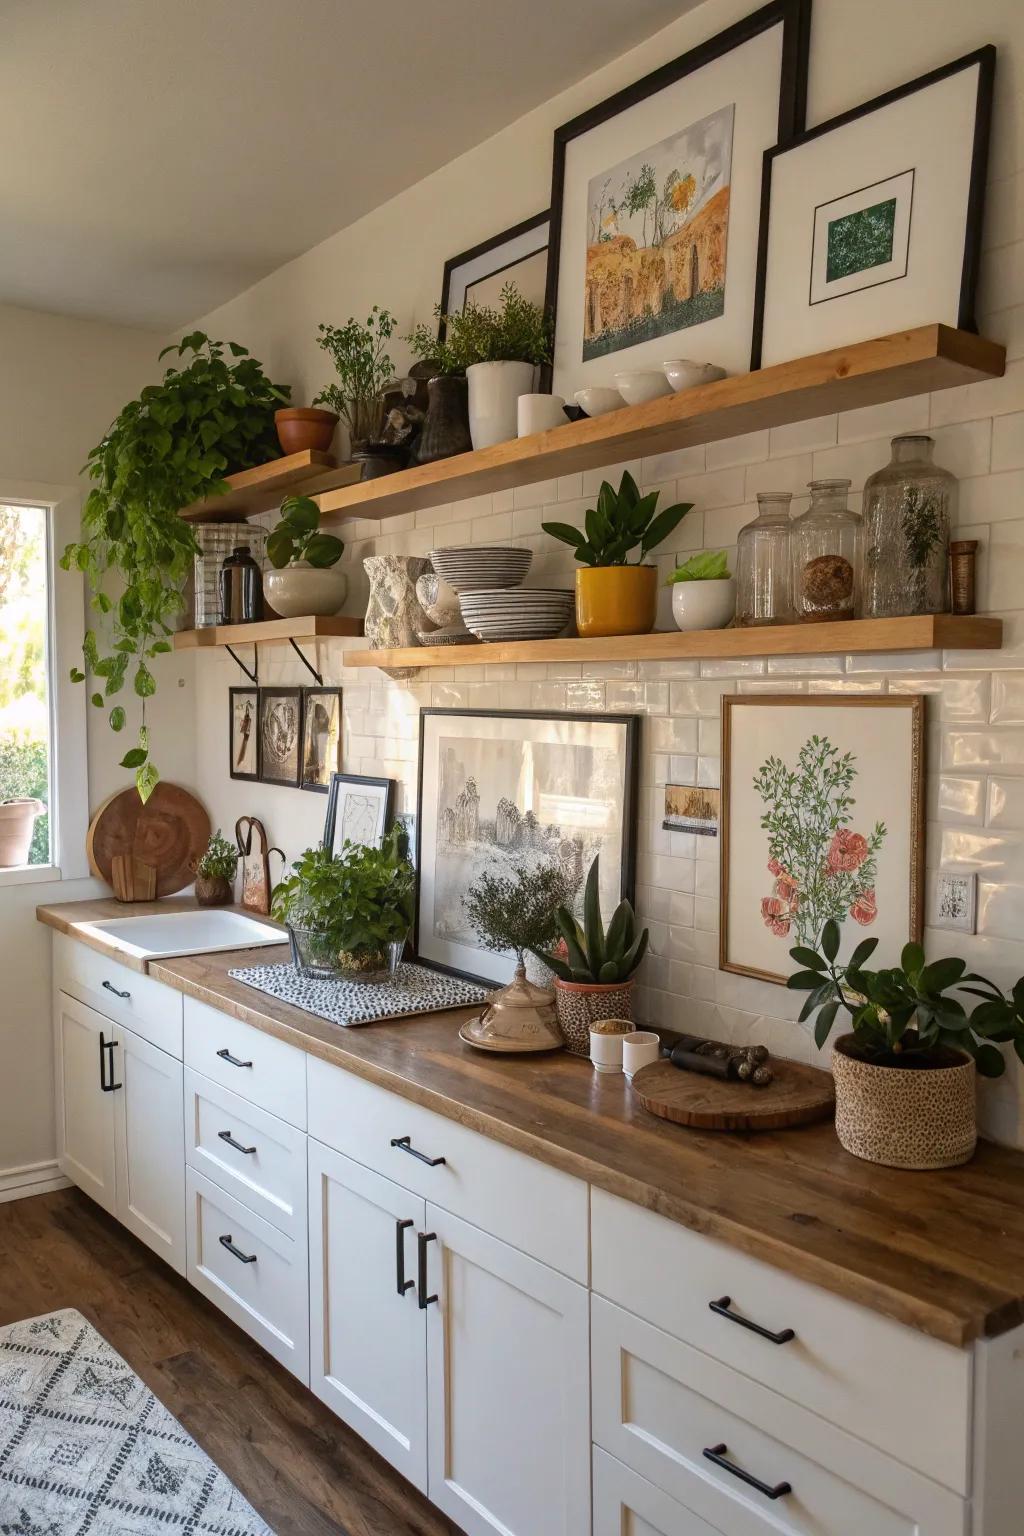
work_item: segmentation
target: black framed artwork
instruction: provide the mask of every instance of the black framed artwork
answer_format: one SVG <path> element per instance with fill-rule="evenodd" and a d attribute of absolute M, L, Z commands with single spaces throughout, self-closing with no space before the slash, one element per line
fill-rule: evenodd
<path fill-rule="evenodd" d="M 394 821 L 396 790 L 396 780 L 335 772 L 331 774 L 323 840 L 324 846 L 335 853 L 339 853 L 346 842 L 378 847 Z"/>
<path fill-rule="evenodd" d="M 340 769 L 342 742 L 342 690 L 338 687 L 317 686 L 303 688 L 301 774 L 301 788 L 328 794 L 332 774 Z"/>
<path fill-rule="evenodd" d="M 940 323 L 973 331 L 996 50 L 990 44 L 846 112 L 764 154 L 762 206 L 751 367 L 761 367 L 921 325 Z"/>
<path fill-rule="evenodd" d="M 426 965 L 485 982 L 507 982 L 514 973 L 514 957 L 486 952 L 468 923 L 461 898 L 482 872 L 501 874 L 558 861 L 581 882 L 595 855 L 600 854 L 602 908 L 608 918 L 623 896 L 632 899 L 634 886 L 637 773 L 640 723 L 638 716 L 426 708 L 421 711 L 417 821 L 417 955 Z"/>
<path fill-rule="evenodd" d="M 446 314 L 463 312 L 467 304 L 495 307 L 499 303 L 502 286 L 510 282 L 531 302 L 544 304 L 546 289 L 550 214 L 545 210 L 451 258 L 445 263 L 440 304 L 442 317 L 439 328 L 439 340 L 444 341 Z"/>
<path fill-rule="evenodd" d="M 259 693 L 256 687 L 232 687 L 229 691 L 229 770 L 231 778 L 242 780 L 259 780 Z"/>
<path fill-rule="evenodd" d="M 810 0 L 775 0 L 558 128 L 554 138 L 547 303 L 554 318 L 553 390 L 567 397 L 582 386 L 612 384 L 616 370 L 659 368 L 664 360 L 683 356 L 722 366 L 729 372 L 746 372 L 750 355 L 764 151 L 800 132 L 804 126 L 810 26 Z"/>
<path fill-rule="evenodd" d="M 259 738 L 260 781 L 267 783 L 296 787 L 300 784 L 302 736 L 302 689 L 297 687 L 260 687 L 259 691 Z"/>

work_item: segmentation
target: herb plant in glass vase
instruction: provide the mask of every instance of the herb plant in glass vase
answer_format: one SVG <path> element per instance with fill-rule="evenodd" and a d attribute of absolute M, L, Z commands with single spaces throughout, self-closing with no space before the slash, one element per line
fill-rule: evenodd
<path fill-rule="evenodd" d="M 900 435 L 891 441 L 891 462 L 871 475 L 865 484 L 863 499 L 864 543 L 862 616 L 876 618 L 947 612 L 949 608 L 949 531 L 957 484 L 954 476 L 933 462 L 934 441 L 926 435 Z"/>
<path fill-rule="evenodd" d="M 460 312 L 438 316 L 443 325 L 443 339 L 432 348 L 443 373 L 465 372 L 468 384 L 469 423 L 473 448 L 479 450 L 517 437 L 517 397 L 533 391 L 537 367 L 551 361 L 550 328 L 544 309 L 526 299 L 511 282 L 502 287 L 498 308 L 470 303 Z M 416 347 L 424 340 L 423 328 L 413 334 Z"/>
<path fill-rule="evenodd" d="M 314 399 L 313 406 L 325 406 L 337 412 L 346 425 L 352 457 L 366 456 L 370 449 L 381 446 L 385 416 L 384 391 L 394 376 L 392 361 L 386 349 L 397 323 L 389 311 L 374 305 L 365 322 L 361 323 L 351 316 L 344 326 L 321 324 L 318 329 L 317 345 L 329 355 L 335 366 L 340 381 L 324 388 Z"/>
<path fill-rule="evenodd" d="M 282 503 L 280 520 L 267 539 L 266 554 L 274 569 L 264 577 L 264 591 L 273 609 L 283 617 L 338 614 L 347 594 L 347 577 L 336 569 L 345 546 L 336 536 L 320 531 L 320 513 L 317 504 L 309 497 L 291 496 Z"/>

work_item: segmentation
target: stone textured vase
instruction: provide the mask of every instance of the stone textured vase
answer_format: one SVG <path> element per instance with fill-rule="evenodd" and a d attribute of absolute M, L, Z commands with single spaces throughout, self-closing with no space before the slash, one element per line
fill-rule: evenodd
<path fill-rule="evenodd" d="M 427 558 L 393 555 L 366 557 L 362 563 L 371 585 L 364 629 L 366 639 L 371 649 L 391 649 L 419 645 L 418 631 L 430 631 L 433 626 L 417 595 L 415 583 L 432 568 Z M 383 669 L 396 681 L 414 675 L 416 668 Z"/>
<path fill-rule="evenodd" d="M 554 983 L 557 1017 L 568 1052 L 590 1059 L 590 1028 L 597 1019 L 619 1019 L 632 1020 L 632 979 L 621 983 L 603 984 L 568 982 L 556 977 Z"/>
<path fill-rule="evenodd" d="M 428 408 L 415 454 L 415 463 L 425 464 L 470 451 L 473 445 L 470 434 L 467 379 L 462 375 L 442 375 L 430 379 L 427 384 Z"/>
<path fill-rule="evenodd" d="M 973 1156 L 976 1144 L 976 1069 L 973 1060 L 965 1054 L 957 1065 L 912 1069 L 873 1064 L 850 1053 L 855 1037 L 846 1034 L 836 1041 L 831 1062 L 836 1092 L 836 1130 L 841 1145 L 854 1156 L 889 1167 L 920 1170 L 939 1169 L 963 1164 Z"/>

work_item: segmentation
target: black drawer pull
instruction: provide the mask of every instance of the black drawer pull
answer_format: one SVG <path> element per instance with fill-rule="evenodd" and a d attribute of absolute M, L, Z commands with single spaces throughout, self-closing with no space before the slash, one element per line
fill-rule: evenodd
<path fill-rule="evenodd" d="M 117 1042 L 112 1039 L 108 1041 L 101 1030 L 99 1037 L 100 1069 L 100 1082 L 101 1090 L 105 1092 L 111 1092 L 122 1088 L 123 1084 L 114 1080 L 114 1052 Z M 106 1052 L 109 1052 L 109 1076 L 108 1078 Z"/>
<path fill-rule="evenodd" d="M 217 1056 L 236 1067 L 243 1068 L 251 1068 L 253 1064 L 252 1060 L 244 1061 L 233 1056 L 227 1048 L 223 1048 L 216 1052 Z"/>
<path fill-rule="evenodd" d="M 704 1457 L 771 1500 L 775 1500 L 792 1492 L 791 1484 L 786 1480 L 773 1486 L 768 1485 L 726 1459 L 727 1445 L 722 1443 L 710 1448 L 704 1448 L 703 1453 Z"/>
<path fill-rule="evenodd" d="M 436 1233 L 422 1233 L 418 1233 L 418 1305 L 420 1310 L 425 1310 L 428 1305 L 438 1301 L 438 1296 L 434 1294 L 427 1295 L 428 1284 L 427 1271 L 427 1244 L 431 1241 L 436 1241 Z"/>
<path fill-rule="evenodd" d="M 255 1154 L 258 1149 L 254 1146 L 245 1146 L 235 1139 L 230 1131 L 224 1130 L 218 1133 L 218 1137 L 236 1150 L 244 1154 L 249 1155 Z"/>
<path fill-rule="evenodd" d="M 405 1252 L 404 1233 L 406 1229 L 415 1225 L 412 1219 L 396 1220 L 396 1288 L 399 1296 L 403 1296 L 415 1284 L 414 1280 L 405 1276 Z"/>
<path fill-rule="evenodd" d="M 232 1255 L 245 1264 L 255 1263 L 257 1260 L 257 1255 L 247 1255 L 241 1251 L 238 1247 L 233 1244 L 232 1236 L 229 1234 L 219 1236 L 219 1243 L 229 1251 Z"/>
<path fill-rule="evenodd" d="M 406 1136 L 399 1138 L 392 1138 L 390 1142 L 391 1147 L 399 1149 L 431 1167 L 446 1164 L 446 1157 L 440 1157 L 431 1158 L 418 1150 L 411 1145 L 411 1136 Z"/>
<path fill-rule="evenodd" d="M 709 1303 L 709 1310 L 751 1331 L 777 1345 L 782 1345 L 796 1338 L 795 1332 L 791 1327 L 775 1332 L 739 1315 L 731 1310 L 731 1297 L 725 1296 Z"/>
<path fill-rule="evenodd" d="M 102 983 L 103 988 L 123 1000 L 130 1000 L 131 994 L 129 990 L 120 990 L 108 980 L 104 979 Z"/>

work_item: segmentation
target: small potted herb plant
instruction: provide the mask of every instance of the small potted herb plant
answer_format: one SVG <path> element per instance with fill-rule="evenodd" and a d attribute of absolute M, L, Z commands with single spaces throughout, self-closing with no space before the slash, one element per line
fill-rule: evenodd
<path fill-rule="evenodd" d="M 325 406 L 338 413 L 347 428 L 351 453 L 354 458 L 363 457 L 381 446 L 385 414 L 384 392 L 394 375 L 393 365 L 386 348 L 397 324 L 391 313 L 374 305 L 365 322 L 361 323 L 351 316 L 344 326 L 320 324 L 317 345 L 332 357 L 340 382 L 326 387 L 313 400 L 314 407 Z"/>
<path fill-rule="evenodd" d="M 300 973 L 311 978 L 365 982 L 386 980 L 395 973 L 412 923 L 415 875 L 407 856 L 404 832 L 397 824 L 385 837 L 380 848 L 346 842 L 339 854 L 321 845 L 306 850 L 293 864 L 293 872 L 274 889 L 271 912 L 288 927 L 294 962 Z"/>
<path fill-rule="evenodd" d="M 320 513 L 317 504 L 308 496 L 290 496 L 282 503 L 280 520 L 267 539 L 266 555 L 275 569 L 264 577 L 265 596 L 275 611 L 285 617 L 337 614 L 347 595 L 347 576 L 335 569 L 345 547 L 336 536 L 320 531 Z"/>
<path fill-rule="evenodd" d="M 463 370 L 467 377 L 469 422 L 473 449 L 484 448 L 517 437 L 517 397 L 533 391 L 536 368 L 550 360 L 550 327 L 544 309 L 523 297 L 511 282 L 503 287 L 498 308 L 470 303 L 460 312 L 438 316 L 444 326 L 443 341 L 431 340 L 426 327 L 421 326 L 409 337 L 413 350 L 437 360 L 440 374 L 453 374 Z"/>
<path fill-rule="evenodd" d="M 239 852 L 237 848 L 226 840 L 218 829 L 210 839 L 205 851 L 191 866 L 195 875 L 194 891 L 197 903 L 204 907 L 220 906 L 231 902 Z"/>
<path fill-rule="evenodd" d="M 645 557 L 673 532 L 693 504 L 679 503 L 655 513 L 659 494 L 656 490 L 641 496 L 632 475 L 625 471 L 617 491 L 604 481 L 595 507 L 586 511 L 584 531 L 559 522 L 542 523 L 545 533 L 571 546 L 580 565 L 576 573 L 576 622 L 580 636 L 590 637 L 649 633 L 653 629 L 657 611 L 657 567 L 645 562 Z M 629 564 L 629 555 L 639 548 L 639 561 Z"/>
<path fill-rule="evenodd" d="M 673 586 L 672 611 L 678 628 L 683 631 L 724 628 L 730 624 L 735 614 L 735 577 L 729 572 L 727 554 L 723 551 L 704 551 L 693 556 L 674 571 L 667 580 Z"/>

